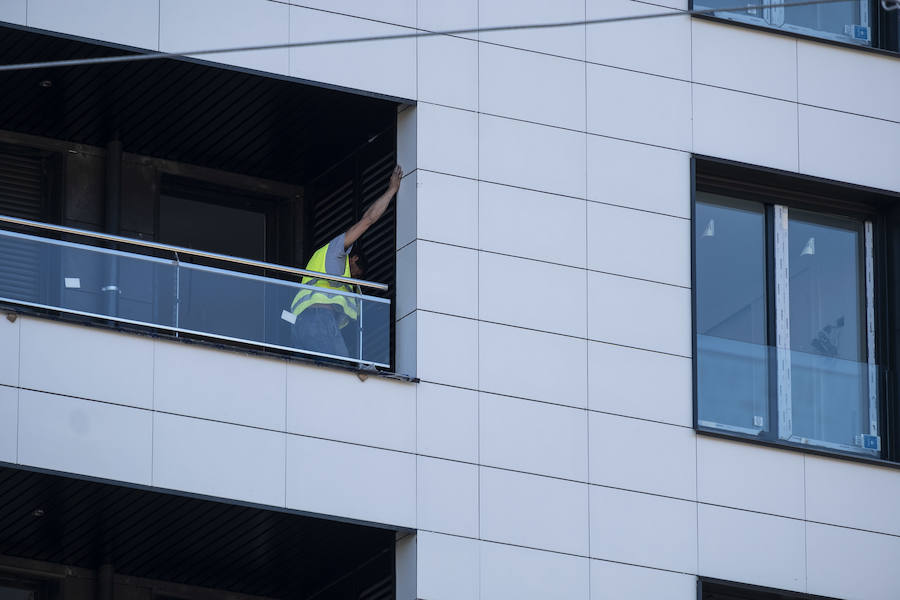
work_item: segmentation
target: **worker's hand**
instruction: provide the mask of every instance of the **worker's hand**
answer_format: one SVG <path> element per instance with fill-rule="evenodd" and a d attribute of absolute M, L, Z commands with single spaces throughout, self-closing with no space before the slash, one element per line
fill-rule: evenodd
<path fill-rule="evenodd" d="M 390 177 L 388 190 L 392 195 L 396 193 L 399 189 L 401 180 L 403 175 L 402 167 L 398 163 L 395 167 Z"/>

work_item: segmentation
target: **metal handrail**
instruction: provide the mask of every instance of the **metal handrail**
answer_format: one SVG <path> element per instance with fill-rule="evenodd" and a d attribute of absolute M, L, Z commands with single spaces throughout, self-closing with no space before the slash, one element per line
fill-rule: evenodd
<path fill-rule="evenodd" d="M 109 241 L 168 251 L 178 254 L 185 254 L 199 257 L 266 269 L 276 270 L 285 273 L 328 280 L 346 284 L 372 288 L 384 291 L 388 291 L 388 285 L 380 283 L 332 275 L 304 269 L 279 265 L 210 252 L 192 249 L 109 234 L 90 231 L 2 215 L 0 215 L 0 222 L 8 223 Z"/>

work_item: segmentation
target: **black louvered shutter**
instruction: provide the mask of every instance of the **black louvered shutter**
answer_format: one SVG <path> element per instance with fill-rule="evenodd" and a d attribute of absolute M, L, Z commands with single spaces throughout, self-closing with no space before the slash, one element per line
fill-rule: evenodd
<path fill-rule="evenodd" d="M 359 600 L 393 600 L 395 596 L 394 576 L 392 572 L 382 579 L 374 583 L 359 593 Z"/>
<path fill-rule="evenodd" d="M 16 148 L 0 147 L 0 214 L 37 221 L 45 220 L 47 209 L 46 157 L 39 152 Z M 34 244 L 27 244 L 0 237 L 0 298 L 36 302 L 41 299 L 41 250 Z"/>

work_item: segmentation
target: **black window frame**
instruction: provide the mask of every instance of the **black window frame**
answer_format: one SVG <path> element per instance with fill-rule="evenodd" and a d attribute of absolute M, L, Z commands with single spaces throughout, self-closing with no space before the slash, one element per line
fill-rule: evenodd
<path fill-rule="evenodd" d="M 694 18 L 707 20 L 805 40 L 881 54 L 895 57 L 900 55 L 900 14 L 896 11 L 888 12 L 881 8 L 880 0 L 868 0 L 870 4 L 870 15 L 873 15 L 871 27 L 871 45 L 866 45 L 842 41 L 834 39 L 735 20 L 710 14 L 693 15 Z M 698 0 L 689 0 L 688 11 L 706 10 L 706 7 L 697 7 Z"/>
<path fill-rule="evenodd" d="M 893 334 L 900 323 L 900 193 L 883 190 L 706 156 L 693 155 L 690 162 L 691 208 L 691 291 L 692 381 L 693 428 L 700 434 L 807 453 L 891 467 L 900 469 L 900 382 L 895 380 L 900 369 L 900 343 Z M 879 432 L 882 450 L 880 458 L 773 438 L 765 439 L 750 435 L 703 426 L 699 419 L 697 340 L 696 213 L 697 191 L 719 193 L 762 202 L 769 206 L 775 200 L 791 208 L 817 211 L 871 220 L 874 226 L 876 355 L 879 368 Z M 767 277 L 771 277 L 774 269 L 773 258 L 767 253 Z M 891 228 L 888 215 L 892 210 L 898 223 Z M 767 302 L 773 302 L 774 293 L 767 289 Z M 769 394 L 769 407 L 775 398 Z"/>
<path fill-rule="evenodd" d="M 839 599 L 801 592 L 791 591 L 744 583 L 735 582 L 705 577 L 698 577 L 697 584 L 697 600 L 839 600 Z"/>

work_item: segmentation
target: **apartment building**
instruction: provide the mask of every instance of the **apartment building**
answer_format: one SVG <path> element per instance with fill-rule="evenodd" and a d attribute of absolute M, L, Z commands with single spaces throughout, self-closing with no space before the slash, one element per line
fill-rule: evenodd
<path fill-rule="evenodd" d="M 900 268 L 900 65 L 896 3 L 874 0 L 810 3 L 772 0 L 98 0 L 0 0 L 0 64 L 82 61 L 0 71 L 0 467 L 0 600 L 260 600 L 270 598 L 385 600 L 693 600 L 900 599 L 900 381 L 897 377 Z M 389 212 L 362 239 L 371 264 L 362 280 L 337 278 L 335 295 L 356 311 L 343 354 L 317 352 L 293 335 L 293 301 L 310 254 L 352 225 L 385 187 L 395 162 L 406 172 Z M 568 26 L 510 30 L 502 26 L 555 23 Z"/>

